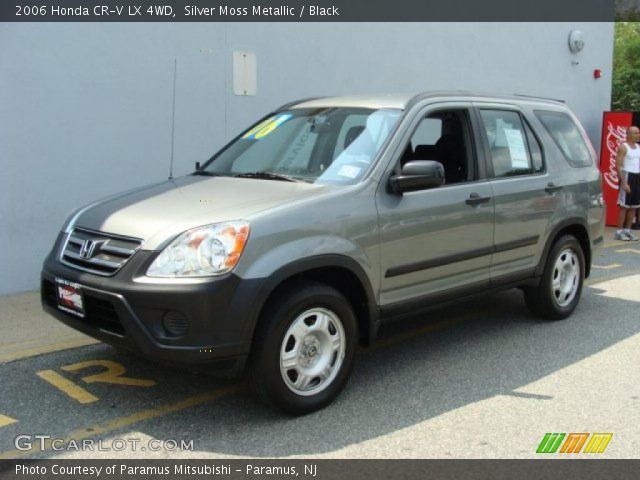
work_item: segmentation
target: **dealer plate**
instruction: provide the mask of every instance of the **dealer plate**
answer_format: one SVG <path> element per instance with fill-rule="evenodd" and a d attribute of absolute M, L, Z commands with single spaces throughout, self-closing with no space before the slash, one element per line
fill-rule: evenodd
<path fill-rule="evenodd" d="M 70 313 L 79 317 L 84 318 L 85 315 L 82 289 L 80 285 L 60 278 L 56 278 L 57 305 L 60 310 Z"/>

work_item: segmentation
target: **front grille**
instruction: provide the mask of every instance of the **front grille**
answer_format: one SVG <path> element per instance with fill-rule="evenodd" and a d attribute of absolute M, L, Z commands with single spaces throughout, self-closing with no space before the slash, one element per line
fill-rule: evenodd
<path fill-rule="evenodd" d="M 141 246 L 142 240 L 76 228 L 67 237 L 61 256 L 61 262 L 74 268 L 103 276 L 110 276 L 115 274 L 131 257 Z"/>

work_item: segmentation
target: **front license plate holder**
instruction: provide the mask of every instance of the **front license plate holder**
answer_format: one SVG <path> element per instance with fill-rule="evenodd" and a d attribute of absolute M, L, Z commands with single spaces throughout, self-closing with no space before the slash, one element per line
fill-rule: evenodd
<path fill-rule="evenodd" d="M 84 301 L 82 288 L 79 284 L 63 279 L 57 278 L 55 279 L 56 285 L 57 306 L 59 310 L 72 314 L 81 318 L 85 318 Z"/>

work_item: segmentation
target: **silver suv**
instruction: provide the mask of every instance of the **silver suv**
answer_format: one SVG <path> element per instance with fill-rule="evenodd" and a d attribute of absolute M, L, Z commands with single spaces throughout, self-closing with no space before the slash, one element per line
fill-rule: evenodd
<path fill-rule="evenodd" d="M 42 270 L 42 302 L 45 310 L 65 323 L 105 342 L 172 364 L 198 364 L 223 375 L 238 375 L 248 367 L 249 383 L 264 401 L 287 412 L 299 415 L 321 408 L 333 400 L 348 381 L 357 345 L 370 345 L 383 322 L 488 290 L 520 287 L 533 314 L 551 320 L 568 317 L 576 307 L 597 246 L 603 242 L 604 210 L 594 151 L 577 119 L 562 102 L 525 97 L 501 97 L 456 93 L 427 93 L 414 96 L 363 96 L 309 99 L 287 104 L 243 132 L 190 175 L 113 196 L 80 209 L 67 220 Z"/>

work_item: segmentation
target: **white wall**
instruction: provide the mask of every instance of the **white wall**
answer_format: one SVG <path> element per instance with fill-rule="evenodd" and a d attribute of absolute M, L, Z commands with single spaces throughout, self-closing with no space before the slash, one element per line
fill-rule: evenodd
<path fill-rule="evenodd" d="M 597 149 L 602 113 L 610 105 L 613 28 L 612 23 L 410 23 L 406 24 L 364 23 L 230 23 L 162 24 L 86 23 L 0 24 L 0 285 L 0 294 L 37 289 L 40 266 L 69 210 L 114 192 L 166 178 L 169 169 L 173 59 L 178 59 L 174 175 L 190 173 L 195 161 L 202 161 L 247 124 L 281 104 L 299 97 L 355 93 L 464 89 L 506 94 L 519 93 L 565 99 L 583 122 Z M 231 67 L 233 50 L 255 51 L 258 63 L 258 94 L 254 97 L 233 96 Z M 586 48 L 576 56 L 568 50 L 568 33 L 576 27 L 585 33 Z M 591 74 L 596 67 L 603 70 L 603 77 L 596 81 Z"/>

